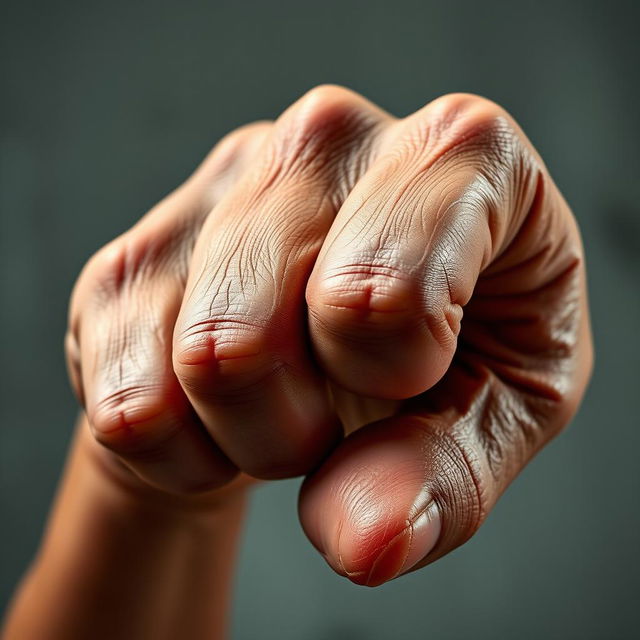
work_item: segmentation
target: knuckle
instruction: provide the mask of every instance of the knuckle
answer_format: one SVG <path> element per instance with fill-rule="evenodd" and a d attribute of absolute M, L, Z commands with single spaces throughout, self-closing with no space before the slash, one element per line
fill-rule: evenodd
<path fill-rule="evenodd" d="M 412 274 L 387 263 L 367 261 L 344 264 L 326 271 L 319 282 L 308 293 L 307 300 L 309 307 L 319 314 L 331 312 L 342 309 L 366 313 L 376 312 L 396 314 L 409 311 L 419 297 L 418 284 Z"/>
<path fill-rule="evenodd" d="M 129 251 L 127 244 L 122 236 L 111 241 L 94 254 L 87 264 L 86 271 L 96 280 L 102 283 L 107 287 L 109 283 L 121 281 L 125 268 Z"/>
<path fill-rule="evenodd" d="M 335 110 L 339 117 L 350 111 L 359 104 L 362 99 L 358 94 L 344 87 L 328 84 L 323 84 L 315 87 L 306 92 L 297 102 L 293 107 L 300 112 L 300 115 L 307 118 L 313 126 L 321 125 L 326 116 L 332 114 Z M 321 122 L 313 122 L 318 119 Z"/>
<path fill-rule="evenodd" d="M 475 94 L 454 92 L 440 96 L 430 103 L 430 108 L 438 111 L 446 117 L 450 118 L 468 113 L 478 114 L 488 118 L 493 118 L 502 115 L 506 115 L 505 111 L 500 105 L 489 99 Z"/>
<path fill-rule="evenodd" d="M 444 127 L 454 128 L 459 136 L 468 136 L 482 132 L 494 133 L 503 129 L 509 116 L 505 110 L 493 101 L 473 94 L 454 93 L 441 96 L 427 106 L 431 118 Z"/>
<path fill-rule="evenodd" d="M 160 387 L 149 385 L 142 385 L 122 388 L 101 398 L 88 409 L 88 418 L 93 430 L 94 437 L 100 444 L 116 453 L 124 455 L 139 455 L 152 454 L 164 446 L 179 430 L 180 420 L 174 415 L 166 399 L 162 395 Z"/>
<path fill-rule="evenodd" d="M 94 254 L 85 264 L 74 286 L 70 301 L 68 329 L 71 334 L 78 335 L 82 317 L 88 307 L 96 307 L 101 310 L 114 299 L 122 284 L 124 257 L 125 253 L 119 238 L 110 242 Z"/>
<path fill-rule="evenodd" d="M 370 109 L 365 108 L 366 100 L 354 92 L 342 87 L 330 85 L 321 85 L 310 90 L 289 108 L 277 122 L 274 137 L 275 155 L 284 161 L 289 160 L 308 162 L 320 160 L 327 162 L 328 158 L 334 158 L 340 151 L 354 146 L 374 126 L 375 122 Z"/>
<path fill-rule="evenodd" d="M 212 316 L 200 321 L 190 324 L 176 335 L 173 354 L 175 372 L 183 386 L 196 391 L 223 396 L 243 395 L 259 384 L 260 380 L 272 370 L 275 361 L 268 359 L 266 348 L 266 332 L 261 326 L 250 322 L 245 318 L 225 315 L 218 317 Z"/>
<path fill-rule="evenodd" d="M 307 288 L 307 304 L 310 315 L 321 327 L 337 337 L 358 341 L 366 341 L 377 336 L 383 339 L 392 334 L 415 328 L 424 328 L 442 347 L 451 348 L 459 334 L 461 310 L 459 305 L 449 304 L 442 299 L 448 296 L 427 296 L 421 279 L 410 269 L 404 269 L 382 261 L 353 263 L 327 271 L 318 284 L 314 283 Z"/>
<path fill-rule="evenodd" d="M 189 181 L 193 183 L 199 183 L 204 187 L 201 210 L 202 215 L 207 215 L 224 197 L 237 181 L 247 170 L 258 154 L 273 128 L 273 123 L 268 121 L 257 121 L 234 130 L 221 139 L 213 148 Z"/>
<path fill-rule="evenodd" d="M 184 247 L 189 243 L 192 230 L 184 226 L 165 231 L 142 228 L 128 231 L 103 247 L 89 260 L 81 277 L 83 284 L 94 298 L 112 300 L 120 297 L 131 290 L 150 283 L 158 273 L 170 264 L 170 270 L 180 281 L 184 280 L 187 263 L 187 258 Z"/>
<path fill-rule="evenodd" d="M 214 147 L 211 152 L 209 157 L 205 163 L 214 164 L 217 172 L 228 170 L 242 162 L 247 153 L 253 151 L 256 145 L 261 142 L 264 138 L 272 129 L 273 123 L 269 121 L 257 121 L 242 126 L 229 133 L 220 140 Z"/>
<path fill-rule="evenodd" d="M 426 153 L 430 164 L 451 151 L 456 154 L 466 151 L 488 158 L 494 163 L 512 165 L 517 152 L 522 146 L 520 133 L 512 118 L 501 106 L 490 100 L 473 94 L 454 93 L 441 96 L 428 104 L 407 120 L 409 124 L 408 134 L 404 136 L 404 142 L 415 152 Z"/>
<path fill-rule="evenodd" d="M 217 145 L 222 152 L 226 149 L 231 151 L 241 149 L 248 143 L 270 131 L 273 125 L 272 121 L 264 120 L 259 120 L 241 126 L 235 129 L 222 138 Z"/>
<path fill-rule="evenodd" d="M 131 241 L 127 233 L 112 241 L 100 249 L 88 262 L 81 278 L 88 280 L 95 294 L 101 297 L 114 297 L 124 289 L 135 277 L 140 270 L 143 260 L 143 256 L 137 243 Z"/>
<path fill-rule="evenodd" d="M 521 147 L 518 134 L 510 116 L 503 108 L 488 99 L 473 95 L 461 94 L 452 94 L 441 98 L 442 104 L 437 106 L 441 113 L 442 121 L 447 128 L 447 137 L 454 149 L 476 152 L 480 152 L 482 156 L 491 158 L 492 164 L 514 166 L 515 150 Z"/>

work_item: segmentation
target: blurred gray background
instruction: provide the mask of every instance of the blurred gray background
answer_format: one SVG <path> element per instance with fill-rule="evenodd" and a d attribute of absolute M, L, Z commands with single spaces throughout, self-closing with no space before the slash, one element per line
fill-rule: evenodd
<path fill-rule="evenodd" d="M 578 418 L 520 475 L 474 540 L 433 566 L 375 590 L 357 587 L 334 575 L 305 540 L 295 515 L 298 480 L 270 484 L 256 493 L 242 553 L 233 620 L 234 639 L 438 639 L 637 638 L 640 515 L 638 455 L 640 440 L 638 376 L 640 341 L 639 79 L 638 4 L 629 2 L 373 2 L 291 2 L 28 1 L 2 0 L 0 7 L 0 257 L 1 265 L 0 598 L 4 604 L 35 550 L 62 465 L 76 410 L 65 376 L 62 348 L 67 300 L 73 282 L 86 259 L 185 178 L 220 136 L 244 122 L 274 116 L 309 88 L 324 81 L 348 85 L 400 116 L 409 113 L 442 93 L 463 90 L 487 95 L 511 111 L 540 151 L 581 224 L 587 252 L 597 357 L 594 379 Z"/>

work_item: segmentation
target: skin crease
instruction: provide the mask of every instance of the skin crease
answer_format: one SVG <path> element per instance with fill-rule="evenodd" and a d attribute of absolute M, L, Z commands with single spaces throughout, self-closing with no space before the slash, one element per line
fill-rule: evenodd
<path fill-rule="evenodd" d="M 584 258 L 577 223 L 536 151 L 510 115 L 489 100 L 468 94 L 447 94 L 402 120 L 394 118 L 359 95 L 341 87 L 320 86 L 307 93 L 272 123 L 257 123 L 238 130 L 220 142 L 193 176 L 131 229 L 98 252 L 85 267 L 73 292 L 66 348 L 72 382 L 87 414 L 74 448 L 71 476 L 80 478 L 94 468 L 111 469 L 96 482 L 104 493 L 113 482 L 141 510 L 150 501 L 169 501 L 170 520 L 189 523 L 194 510 L 212 515 L 209 533 L 228 557 L 238 526 L 245 489 L 257 478 L 267 479 L 306 475 L 299 499 L 299 518 L 309 539 L 335 571 L 357 583 L 374 586 L 432 562 L 472 537 L 517 472 L 574 416 L 589 379 L 593 357 L 587 305 Z M 43 587 L 64 571 L 62 582 L 90 592 L 96 583 L 122 580 L 128 563 L 113 562 L 97 576 L 48 561 L 69 525 L 80 529 L 88 515 L 72 505 L 88 498 L 79 483 L 65 484 L 44 547 L 10 613 L 7 638 L 84 637 L 61 615 L 46 636 L 26 633 L 29 608 L 45 594 L 54 607 L 57 598 Z M 188 542 L 172 550 L 170 543 L 148 559 L 161 567 L 169 552 L 185 583 L 184 593 L 226 592 L 230 563 L 215 585 L 194 574 Z M 162 637 L 149 612 L 166 610 L 169 594 L 151 594 L 131 617 L 140 637 Z M 222 637 L 224 614 L 204 616 L 205 602 L 191 597 L 192 637 Z M 111 554 L 110 549 L 82 540 L 76 553 Z M 179 615 L 162 626 L 165 635 L 182 627 Z M 214 566 L 222 556 L 214 543 L 205 561 Z M 151 535 L 143 520 L 133 540 Z M 120 513 L 109 501 L 107 524 Z M 52 617 L 48 608 L 38 604 L 41 618 Z M 87 613 L 85 631 L 96 624 Z"/>

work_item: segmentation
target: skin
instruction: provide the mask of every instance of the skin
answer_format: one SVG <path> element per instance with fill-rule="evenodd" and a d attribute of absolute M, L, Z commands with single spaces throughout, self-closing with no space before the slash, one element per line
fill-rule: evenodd
<path fill-rule="evenodd" d="M 574 416 L 589 379 L 593 358 L 587 304 L 583 250 L 575 219 L 530 142 L 508 113 L 489 100 L 464 93 L 444 96 L 400 120 L 347 89 L 321 85 L 303 96 L 276 120 L 242 127 L 219 143 L 194 175 L 131 229 L 98 252 L 85 267 L 73 292 L 66 346 L 72 382 L 86 412 L 44 546 L 9 616 L 7 638 L 97 637 L 105 626 L 97 602 L 108 602 L 115 587 L 131 610 L 118 631 L 136 629 L 136 637 L 218 637 L 222 634 L 234 544 L 247 488 L 253 480 L 306 475 L 299 499 L 299 517 L 308 538 L 335 571 L 358 584 L 375 586 L 434 561 L 466 541 L 479 527 L 503 491 L 524 466 Z M 153 588 L 130 583 L 132 557 L 140 564 L 134 575 L 153 579 Z M 125 513 L 135 513 L 135 531 L 121 532 Z M 180 594 L 165 587 L 180 575 Z M 75 546 L 64 543 L 70 530 L 79 538 Z M 145 594 L 135 606 L 125 595 Z M 95 532 L 96 516 L 105 521 Z"/>

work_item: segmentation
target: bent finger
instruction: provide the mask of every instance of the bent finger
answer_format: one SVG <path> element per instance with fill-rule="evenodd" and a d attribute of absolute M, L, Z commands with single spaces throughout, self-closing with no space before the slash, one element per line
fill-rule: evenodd
<path fill-rule="evenodd" d="M 297 475 L 314 467 L 340 435 L 340 426 L 328 399 L 325 384 L 309 356 L 305 324 L 304 285 L 336 210 L 369 160 L 377 131 L 390 117 L 356 94 L 338 87 L 321 87 L 310 91 L 281 116 L 253 169 L 211 213 L 196 246 L 186 293 L 174 335 L 174 367 L 182 386 L 215 441 L 238 467 L 253 476 L 269 478 Z"/>
<path fill-rule="evenodd" d="M 66 346 L 72 382 L 87 413 L 94 437 L 148 482 L 166 490 L 180 493 L 205 490 L 226 483 L 237 471 L 212 441 L 193 410 L 174 375 L 171 363 L 171 336 L 182 298 L 193 242 L 210 208 L 242 171 L 244 164 L 271 125 L 258 122 L 232 134 L 218 144 L 189 180 L 158 205 L 133 228 L 97 254 L 89 263 L 73 295 Z"/>
<path fill-rule="evenodd" d="M 165 276 L 146 277 L 144 284 L 127 283 L 116 292 L 112 291 L 106 302 L 94 301 L 93 306 L 84 310 L 78 333 L 84 398 L 88 420 L 95 438 L 103 445 L 118 455 L 139 475 L 148 482 L 163 489 L 178 492 L 200 491 L 222 485 L 235 475 L 236 469 L 217 448 L 201 425 L 173 373 L 169 345 L 182 294 L 182 284 Z M 104 275 L 123 271 L 123 261 L 135 259 L 120 241 L 112 250 L 111 256 L 101 258 L 112 261 L 111 265 L 104 265 Z M 104 287 L 112 287 L 115 283 L 103 280 Z"/>
<path fill-rule="evenodd" d="M 538 165 L 517 127 L 497 105 L 475 96 L 456 95 L 443 97 L 393 127 L 376 162 L 359 181 L 337 215 L 312 272 L 306 291 L 311 338 L 319 361 L 331 378 L 345 389 L 368 396 L 387 398 L 409 398 L 425 391 L 443 376 L 455 353 L 464 307 L 471 297 L 480 273 L 497 257 L 523 223 L 535 197 Z"/>

